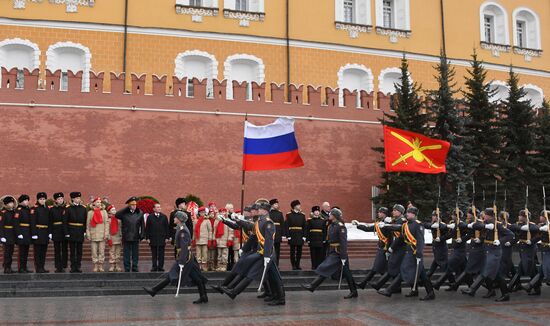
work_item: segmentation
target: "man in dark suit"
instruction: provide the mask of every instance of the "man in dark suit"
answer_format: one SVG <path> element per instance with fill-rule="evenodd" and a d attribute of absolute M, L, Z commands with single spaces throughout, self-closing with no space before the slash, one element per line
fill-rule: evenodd
<path fill-rule="evenodd" d="M 155 203 L 152 214 L 148 215 L 145 227 L 145 237 L 150 246 L 152 255 L 152 272 L 159 271 L 164 271 L 164 264 L 165 244 L 166 240 L 170 238 L 170 233 L 168 219 L 166 215 L 161 212 L 161 204 Z"/>

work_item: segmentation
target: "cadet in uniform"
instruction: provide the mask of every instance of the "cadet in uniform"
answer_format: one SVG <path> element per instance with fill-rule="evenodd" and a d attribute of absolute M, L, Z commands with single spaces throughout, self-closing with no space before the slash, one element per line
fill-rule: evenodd
<path fill-rule="evenodd" d="M 15 210 L 17 206 L 16 199 L 12 196 L 7 195 L 2 198 L 3 208 L 0 212 L 0 240 L 3 245 L 4 252 L 4 256 L 3 265 L 5 274 L 10 274 L 14 272 L 11 268 L 16 236 L 14 231 L 15 219 L 16 214 Z"/>
<path fill-rule="evenodd" d="M 69 235 L 68 236 L 71 266 L 70 273 L 82 273 L 81 267 L 82 253 L 84 239 L 84 235 L 86 231 L 87 212 L 86 207 L 81 204 L 81 192 L 71 192 L 70 195 L 72 201 L 70 206 L 66 210 L 67 221 L 65 234 Z"/>
<path fill-rule="evenodd" d="M 56 273 L 62 273 L 68 265 L 68 235 L 66 232 L 67 227 L 66 226 L 67 220 L 66 211 L 69 206 L 64 200 L 64 195 L 61 191 L 53 194 L 53 197 L 55 202 L 53 207 L 50 208 L 49 212 L 52 223 L 51 229 L 50 231 L 54 245 L 54 264 Z"/>
<path fill-rule="evenodd" d="M 312 265 L 311 269 L 314 270 L 318 267 L 325 258 L 325 254 L 324 241 L 326 238 L 326 225 L 325 220 L 321 218 L 319 206 L 313 206 L 312 211 L 311 218 L 308 219 L 306 223 L 306 240 L 308 243 L 310 250 L 310 256 Z"/>
<path fill-rule="evenodd" d="M 185 223 L 189 216 L 184 211 L 177 211 L 174 215 L 174 221 L 178 228 L 175 237 L 175 242 L 178 253 L 178 258 L 168 273 L 163 274 L 163 280 L 151 288 L 144 288 L 145 291 L 153 297 L 162 289 L 171 283 L 177 284 L 181 274 L 181 285 L 186 286 L 196 285 L 200 296 L 198 300 L 192 302 L 196 304 L 208 303 L 207 291 L 205 286 L 208 281 L 202 274 L 196 260 L 193 256 L 190 250 L 191 244 L 191 234 Z"/>
<path fill-rule="evenodd" d="M 18 252 L 19 252 L 18 263 L 18 273 L 29 273 L 27 266 L 29 248 L 32 241 L 31 226 L 31 216 L 29 204 L 30 197 L 25 194 L 19 196 L 18 201 L 19 205 L 16 210 L 14 229 L 17 236 Z"/>
<path fill-rule="evenodd" d="M 50 215 L 50 208 L 46 204 L 47 194 L 44 192 L 39 192 L 36 197 L 37 198 L 37 202 L 31 210 L 31 228 L 33 243 L 35 265 L 36 273 L 48 273 L 49 271 L 45 269 L 46 256 L 49 240 L 52 240 L 52 232 L 53 224 Z"/>
<path fill-rule="evenodd" d="M 536 242 L 538 242 L 538 233 L 539 229 L 537 225 L 530 221 L 531 213 L 524 210 L 521 210 L 518 217 L 518 223 L 509 225 L 508 229 L 514 232 L 519 250 L 520 259 L 519 268 L 510 281 L 508 288 L 508 292 L 514 292 L 521 289 L 520 278 L 522 276 L 527 276 L 532 279 L 536 274 L 536 266 L 535 264 L 537 247 L 536 246 Z"/>
<path fill-rule="evenodd" d="M 274 223 L 276 228 L 274 244 L 276 255 L 277 260 L 276 261 L 278 267 L 280 259 L 280 250 L 282 239 L 284 233 L 285 227 L 285 221 L 284 217 L 282 213 L 279 209 L 279 203 L 278 199 L 272 199 L 268 202 L 271 206 L 271 209 L 269 213 L 271 219 Z"/>
<path fill-rule="evenodd" d="M 388 229 L 381 228 L 380 222 L 387 223 L 391 223 L 392 219 L 389 215 L 389 210 L 385 207 L 380 207 L 378 210 L 377 217 L 375 223 L 364 225 L 359 224 L 358 220 L 353 220 L 352 224 L 357 226 L 358 229 L 367 232 L 375 232 L 378 237 L 378 243 L 377 251 L 373 265 L 363 281 L 356 286 L 364 290 L 368 282 L 378 273 L 383 274 L 387 272 L 387 257 L 389 256 L 388 249 L 390 248 L 392 240 L 392 232 Z"/>
<path fill-rule="evenodd" d="M 539 237 L 540 241 L 539 245 L 539 249 L 541 253 L 541 262 L 538 273 L 522 288 L 527 291 L 529 295 L 540 295 L 542 282 L 545 281 L 548 285 L 550 282 L 550 233 L 548 216 L 550 213 L 547 209 L 547 211 L 542 210 L 540 214 L 539 221 L 540 221 L 539 228 Z"/>
<path fill-rule="evenodd" d="M 293 270 L 301 270 L 300 264 L 302 253 L 302 249 L 306 236 L 305 230 L 306 224 L 306 219 L 305 215 L 301 212 L 300 207 L 300 200 L 295 200 L 291 202 L 291 211 L 286 214 L 286 219 L 285 224 L 286 230 L 286 234 L 290 248 L 290 259 Z"/>

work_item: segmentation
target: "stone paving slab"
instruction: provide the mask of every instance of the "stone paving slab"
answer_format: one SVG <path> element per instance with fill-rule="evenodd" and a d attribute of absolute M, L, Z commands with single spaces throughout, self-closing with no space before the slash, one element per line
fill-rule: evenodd
<path fill-rule="evenodd" d="M 159 295 L 154 298 L 144 295 L 126 296 L 51 298 L 20 298 L 0 299 L 0 325 L 205 325 L 310 325 L 314 326 L 331 325 L 452 325 L 520 325 L 537 326 L 548 325 L 548 310 L 550 306 L 550 288 L 544 286 L 542 297 L 530 297 L 523 293 L 514 293 L 511 301 L 507 303 L 497 303 L 492 300 L 480 298 L 485 290 L 480 290 L 477 297 L 473 298 L 457 293 L 437 292 L 437 300 L 429 302 L 421 302 L 414 298 L 406 298 L 402 295 L 395 295 L 391 298 L 380 296 L 372 290 L 360 291 L 359 299 L 351 300 L 342 299 L 347 291 L 321 291 L 313 294 L 306 292 L 287 292 L 287 306 L 269 307 L 251 293 L 244 293 L 233 301 L 219 294 L 209 294 L 210 302 L 205 305 L 194 305 L 190 302 L 197 298 L 196 294 L 183 295 L 176 299 L 171 295 Z M 421 289 L 421 295 L 425 292 Z"/>

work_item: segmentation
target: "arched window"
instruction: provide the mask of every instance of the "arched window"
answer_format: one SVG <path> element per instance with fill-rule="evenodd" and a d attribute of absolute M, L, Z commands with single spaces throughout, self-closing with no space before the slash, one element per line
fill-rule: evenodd
<path fill-rule="evenodd" d="M 341 67 L 337 75 L 338 77 L 339 99 L 339 106 L 344 106 L 343 90 L 347 89 L 350 91 L 357 91 L 356 103 L 356 107 L 362 107 L 360 91 L 365 91 L 369 93 L 373 91 L 373 76 L 371 70 L 362 65 L 356 64 L 348 64 L 342 67 Z"/>
<path fill-rule="evenodd" d="M 490 87 L 490 91 L 494 93 L 492 95 L 490 99 L 490 100 L 498 104 L 502 102 L 507 100 L 509 95 L 509 90 L 508 85 L 505 83 L 507 82 L 499 81 L 495 81 L 491 82 Z"/>
<path fill-rule="evenodd" d="M 192 82 L 192 78 L 196 78 L 200 80 L 207 79 L 206 93 L 207 97 L 213 97 L 213 79 L 217 78 L 218 62 L 214 56 L 206 52 L 196 50 L 188 51 L 178 54 L 175 60 L 175 75 L 179 78 L 188 77 L 188 83 L 186 89 L 186 96 L 190 97 L 194 97 L 194 87 Z"/>
<path fill-rule="evenodd" d="M 379 85 L 378 88 L 379 92 L 381 92 L 386 95 L 392 95 L 396 93 L 395 85 L 401 85 L 401 69 L 396 67 L 388 68 L 382 70 L 378 78 Z M 412 83 L 413 82 L 411 76 L 409 76 L 409 81 Z"/>
<path fill-rule="evenodd" d="M 89 92 L 89 75 L 91 68 L 91 54 L 88 48 L 81 44 L 70 42 L 59 42 L 49 47 L 46 53 L 47 57 L 46 68 L 53 72 L 57 70 L 61 70 L 60 90 L 68 90 L 68 78 L 67 71 L 71 71 L 74 73 L 81 71 L 83 72 L 82 81 L 82 92 Z"/>
<path fill-rule="evenodd" d="M 371 18 L 371 0 L 335 0 L 335 21 L 340 22 L 352 24 L 368 25 L 372 25 Z"/>
<path fill-rule="evenodd" d="M 480 34 L 482 42 L 494 44 L 509 45 L 508 23 L 507 12 L 501 5 L 493 2 L 486 2 L 480 6 Z"/>
<path fill-rule="evenodd" d="M 15 88 L 24 88 L 24 80 L 23 69 L 33 70 L 40 67 L 40 51 L 37 45 L 27 40 L 23 40 L 18 38 L 13 39 L 7 39 L 1 42 L 0 43 L 0 66 L 10 70 L 14 68 L 18 69 L 17 77 L 15 81 Z M 0 79 L 1 81 L 1 74 Z"/>
<path fill-rule="evenodd" d="M 522 85 L 526 93 L 525 97 L 522 99 L 528 100 L 530 101 L 532 106 L 537 109 L 541 108 L 543 104 L 544 99 L 544 95 L 543 90 L 539 87 L 535 85 L 529 84 L 524 84 L 526 85 Z"/>
<path fill-rule="evenodd" d="M 252 87 L 251 83 L 255 82 L 259 84 L 264 82 L 265 76 L 265 67 L 262 60 L 252 55 L 244 54 L 235 54 L 227 58 L 224 65 L 224 77 L 227 81 L 227 90 L 226 95 L 227 99 L 233 99 L 233 88 L 232 81 L 236 81 L 240 83 L 246 82 L 247 87 L 246 98 L 248 100 L 252 100 Z"/>
<path fill-rule="evenodd" d="M 379 27 L 389 29 L 395 29 L 409 31 L 410 29 L 410 0 L 376 0 L 376 26 Z"/>
<path fill-rule="evenodd" d="M 513 23 L 514 33 L 513 37 L 515 46 L 520 48 L 537 49 L 537 50 L 541 48 L 540 41 L 540 27 L 538 15 L 533 11 L 527 8 L 517 8 L 513 13 Z"/>

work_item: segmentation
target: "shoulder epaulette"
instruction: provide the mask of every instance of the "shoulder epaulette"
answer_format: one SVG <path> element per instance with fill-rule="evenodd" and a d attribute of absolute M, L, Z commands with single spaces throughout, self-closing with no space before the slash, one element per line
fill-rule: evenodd
<path fill-rule="evenodd" d="M 344 223 L 340 222 L 337 224 L 340 226 L 345 226 Z"/>

